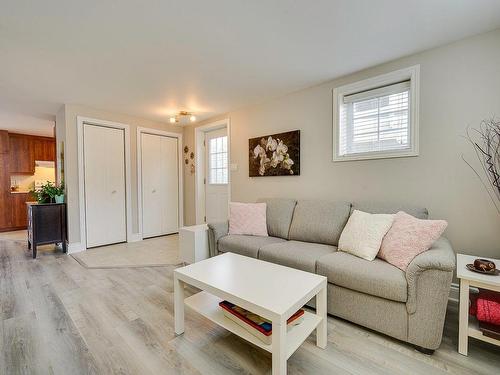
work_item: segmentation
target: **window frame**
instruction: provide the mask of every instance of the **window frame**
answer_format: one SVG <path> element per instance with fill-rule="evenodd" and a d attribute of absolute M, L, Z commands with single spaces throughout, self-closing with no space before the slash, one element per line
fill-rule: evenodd
<path fill-rule="evenodd" d="M 225 136 L 215 137 L 210 139 L 207 148 L 207 155 L 208 161 L 207 159 L 206 184 L 213 186 L 224 186 L 229 184 L 229 172 L 230 174 L 229 165 L 229 144 L 228 146 L 229 139 L 227 135 L 223 135 Z M 211 155 L 225 154 L 228 161 L 225 168 L 212 168 Z M 226 138 L 226 151 L 218 152 L 211 153 L 210 148 L 210 142 L 221 138 Z M 212 183 L 211 181 L 212 171 L 221 169 L 227 169 L 227 175 L 226 182 L 221 183 L 221 182 Z"/>
<path fill-rule="evenodd" d="M 403 157 L 413 157 L 419 155 L 419 87 L 420 65 L 416 65 L 410 67 L 349 84 L 334 88 L 333 93 L 333 155 L 332 160 L 336 162 L 361 160 L 381 159 Z M 403 150 L 388 150 L 354 153 L 343 155 L 339 155 L 340 129 L 341 122 L 340 121 L 341 110 L 340 106 L 343 105 L 345 96 L 394 84 L 408 80 L 410 81 L 409 100 L 410 148 Z"/>

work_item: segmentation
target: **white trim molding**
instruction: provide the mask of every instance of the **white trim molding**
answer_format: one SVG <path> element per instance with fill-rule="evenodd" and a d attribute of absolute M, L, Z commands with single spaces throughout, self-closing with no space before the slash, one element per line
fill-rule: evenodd
<path fill-rule="evenodd" d="M 418 156 L 419 152 L 419 113 L 420 83 L 420 65 L 415 65 L 410 67 L 356 82 L 342 86 L 334 88 L 332 94 L 332 98 L 333 106 L 332 110 L 333 142 L 333 150 L 332 159 L 334 162 L 372 159 L 381 159 L 399 157 L 407 157 Z M 356 154 L 340 155 L 339 144 L 340 134 L 339 130 L 340 126 L 340 106 L 343 102 L 345 96 L 394 84 L 401 82 L 406 80 L 410 80 L 410 96 L 409 100 L 410 108 L 410 140 L 411 148 L 403 150 L 385 151 L 365 152 Z"/>
<path fill-rule="evenodd" d="M 184 226 L 184 216 L 183 181 L 183 138 L 181 133 L 170 132 L 154 129 L 142 127 L 138 127 L 137 130 L 136 142 L 137 156 L 137 191 L 138 213 L 138 223 L 139 233 L 135 234 L 137 241 L 143 240 L 143 220 L 142 197 L 142 149 L 141 134 L 148 134 L 164 136 L 175 138 L 178 140 L 178 205 L 179 203 L 178 212 L 179 216 L 178 218 L 179 228 Z"/>
<path fill-rule="evenodd" d="M 127 242 L 131 242 L 133 237 L 132 228 L 132 212 L 131 189 L 131 167 L 130 144 L 130 134 L 129 125 L 110 121 L 80 116 L 77 116 L 78 167 L 79 199 L 80 234 L 80 241 L 78 249 L 82 247 L 82 251 L 87 249 L 86 238 L 86 219 L 85 204 L 84 149 L 84 141 L 83 132 L 84 124 L 89 124 L 99 126 L 124 130 L 125 164 L 126 209 L 126 222 Z M 73 244 L 76 250 L 77 244 Z"/>
<path fill-rule="evenodd" d="M 205 223 L 205 188 L 204 181 L 206 177 L 204 144 L 203 143 L 205 139 L 205 133 L 211 131 L 224 128 L 227 128 L 228 146 L 228 197 L 228 206 L 231 199 L 231 170 L 230 166 L 231 162 L 231 135 L 230 118 L 226 118 L 221 120 L 215 121 L 195 128 L 195 149 L 196 161 L 195 166 L 196 170 L 195 177 L 195 212 L 196 224 L 201 224 Z"/>
<path fill-rule="evenodd" d="M 87 250 L 81 242 L 76 242 L 78 243 L 68 243 L 67 248 L 67 253 L 69 254 L 73 254 L 81 252 L 85 250 Z"/>

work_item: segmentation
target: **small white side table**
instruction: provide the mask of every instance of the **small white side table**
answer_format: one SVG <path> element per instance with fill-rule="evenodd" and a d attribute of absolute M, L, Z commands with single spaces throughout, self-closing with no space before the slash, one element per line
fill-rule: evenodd
<path fill-rule="evenodd" d="M 180 259 L 184 262 L 190 264 L 209 258 L 208 239 L 208 227 L 205 223 L 200 225 L 188 226 L 179 229 Z"/>
<path fill-rule="evenodd" d="M 500 275 L 496 276 L 492 275 L 486 275 L 470 271 L 466 268 L 466 264 L 473 264 L 478 257 L 469 255 L 457 254 L 457 276 L 460 280 L 460 294 L 459 317 L 459 343 L 458 350 L 461 355 L 468 355 L 468 337 L 472 337 L 489 343 L 495 345 L 500 346 L 500 341 L 483 335 L 479 329 L 477 320 L 474 318 L 469 319 L 469 286 L 500 292 Z M 498 269 L 500 266 L 500 259 L 487 258 L 495 263 Z"/>

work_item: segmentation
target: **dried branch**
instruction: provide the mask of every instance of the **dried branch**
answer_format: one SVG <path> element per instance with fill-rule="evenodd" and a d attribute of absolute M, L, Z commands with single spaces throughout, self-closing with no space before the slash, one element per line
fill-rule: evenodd
<path fill-rule="evenodd" d="M 477 157 L 480 163 L 487 181 L 486 183 L 481 175 L 462 154 L 462 158 L 467 165 L 472 169 L 487 191 L 497 210 L 500 214 L 500 125 L 500 121 L 492 119 L 482 121 L 478 129 L 467 127 L 465 139 L 466 138 L 473 147 Z"/>

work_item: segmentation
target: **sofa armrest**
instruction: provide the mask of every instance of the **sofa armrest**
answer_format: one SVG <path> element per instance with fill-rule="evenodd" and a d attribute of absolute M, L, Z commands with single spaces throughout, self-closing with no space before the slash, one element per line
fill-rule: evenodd
<path fill-rule="evenodd" d="M 208 225 L 208 232 L 209 252 L 210 258 L 218 254 L 218 240 L 228 234 L 228 221 L 223 222 L 213 223 L 206 224 Z"/>
<path fill-rule="evenodd" d="M 416 256 L 408 266 L 406 272 L 406 278 L 408 286 L 408 292 L 407 309 L 409 314 L 415 313 L 417 306 L 417 297 L 418 277 L 424 272 L 429 270 L 440 271 L 451 274 L 455 269 L 455 254 L 449 241 L 446 238 L 442 237 L 435 242 L 429 250 Z M 448 297 L 450 285 L 442 286 L 435 286 L 441 289 L 446 293 L 446 300 Z"/>

